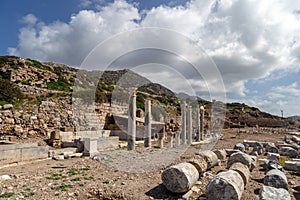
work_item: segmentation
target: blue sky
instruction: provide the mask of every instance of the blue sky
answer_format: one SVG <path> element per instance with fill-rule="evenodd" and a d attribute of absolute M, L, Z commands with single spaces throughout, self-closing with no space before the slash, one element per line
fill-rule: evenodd
<path fill-rule="evenodd" d="M 13 55 L 41 60 L 63 63 L 73 66 L 79 66 L 82 61 L 97 45 L 117 34 L 141 28 L 153 27 L 166 28 L 185 35 L 202 48 L 216 65 L 222 77 L 226 92 L 227 102 L 237 101 L 258 107 L 263 110 L 280 116 L 280 110 L 284 110 L 284 116 L 300 115 L 299 99 L 300 95 L 300 34 L 300 2 L 292 0 L 271 0 L 267 1 L 251 0 L 193 0 L 189 1 L 179 0 L 146 0 L 142 1 L 134 0 L 118 0 L 114 1 L 94 0 L 47 0 L 43 1 L 35 0 L 3 0 L 0 4 L 1 11 L 0 16 L 0 55 Z M 177 84 L 180 79 L 165 68 L 153 67 L 154 71 L 150 73 L 144 73 L 148 78 L 157 80 L 158 73 L 172 78 L 170 82 L 171 88 L 180 92 L 185 91 Z M 185 76 L 192 85 L 198 85 L 194 91 L 200 96 L 206 92 L 199 85 L 204 83 L 194 77 Z M 180 44 L 176 39 L 166 38 L 160 42 L 165 43 L 173 48 L 182 47 L 182 55 L 188 52 L 188 47 L 184 53 L 184 44 Z M 130 54 L 127 59 L 123 59 L 127 67 L 134 66 L 141 57 L 142 53 L 138 53 L 134 56 Z M 107 53 L 115 54 L 117 49 L 127 48 L 117 43 Z M 128 39 L 134 44 L 145 41 L 146 36 Z M 214 85 L 213 78 L 205 82 L 208 88 L 219 89 Z M 192 73 L 188 67 L 181 63 L 184 70 L 179 73 L 186 74 Z M 167 57 L 173 62 L 163 63 L 166 65 L 175 66 L 178 60 Z M 168 86 L 168 82 L 163 84 Z M 102 55 L 104 59 L 106 55 Z"/>

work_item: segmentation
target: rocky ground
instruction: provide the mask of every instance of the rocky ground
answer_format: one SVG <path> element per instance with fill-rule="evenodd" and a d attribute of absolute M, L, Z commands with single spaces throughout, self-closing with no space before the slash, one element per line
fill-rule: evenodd
<path fill-rule="evenodd" d="M 159 149 L 157 148 L 145 149 L 139 146 L 136 151 L 129 152 L 124 149 L 103 152 L 94 160 L 85 157 L 81 158 L 75 158 L 59 161 L 50 160 L 14 165 L 0 169 L 0 175 L 9 175 L 11 180 L 0 181 L 0 198 L 17 199 L 177 199 L 181 196 L 168 192 L 162 185 L 161 175 L 164 169 L 171 165 L 182 162 L 193 156 L 195 152 L 209 148 L 217 149 L 228 148 L 233 148 L 234 144 L 241 142 L 245 139 L 249 140 L 266 141 L 272 142 L 283 140 L 284 135 L 278 134 L 241 134 L 240 137 L 236 137 L 236 130 L 232 129 L 223 132 L 224 136 L 223 139 L 218 141 L 214 147 L 210 146 L 197 146 Z M 251 173 L 251 179 L 247 185 L 242 197 L 243 200 L 252 200 L 259 199 L 259 191 L 263 184 L 264 172 L 258 165 Z M 210 180 L 211 176 L 216 174 L 220 171 L 225 169 L 226 163 L 222 161 L 221 166 L 217 166 L 210 170 L 197 182 L 197 189 L 195 189 L 189 199 L 197 199 L 205 196 L 205 187 Z M 300 175 L 292 172 L 287 171 L 287 176 L 289 183 L 289 192 L 294 200 L 300 199 Z"/>

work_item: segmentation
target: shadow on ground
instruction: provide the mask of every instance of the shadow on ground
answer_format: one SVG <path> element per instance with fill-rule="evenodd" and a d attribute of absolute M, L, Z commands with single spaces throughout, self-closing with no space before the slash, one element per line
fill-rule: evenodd
<path fill-rule="evenodd" d="M 182 194 L 176 194 L 171 192 L 167 190 L 163 184 L 161 184 L 153 188 L 144 194 L 146 194 L 146 195 L 154 198 L 155 199 L 166 199 L 170 200 L 175 199 L 173 200 L 178 199 L 182 197 Z"/>

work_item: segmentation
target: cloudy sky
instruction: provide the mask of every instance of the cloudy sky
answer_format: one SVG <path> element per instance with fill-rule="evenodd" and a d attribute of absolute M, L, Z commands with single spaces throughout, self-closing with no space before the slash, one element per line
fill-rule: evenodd
<path fill-rule="evenodd" d="M 91 55 L 97 58 L 96 62 L 99 68 L 107 68 L 106 62 L 111 61 L 110 68 L 131 68 L 153 80 L 159 82 L 179 92 L 183 92 L 191 87 L 196 95 L 205 96 L 209 93 L 221 94 L 224 90 L 228 102 L 239 101 L 277 115 L 283 110 L 285 116 L 300 115 L 300 80 L 300 1 L 290 0 L 193 0 L 189 1 L 181 0 L 118 0 L 114 1 L 94 0 L 3 0 L 0 4 L 0 42 L 0 55 L 13 55 L 47 61 L 52 61 L 80 67 L 82 63 L 93 65 L 89 61 L 94 60 Z M 156 29 L 162 27 L 162 32 Z"/>

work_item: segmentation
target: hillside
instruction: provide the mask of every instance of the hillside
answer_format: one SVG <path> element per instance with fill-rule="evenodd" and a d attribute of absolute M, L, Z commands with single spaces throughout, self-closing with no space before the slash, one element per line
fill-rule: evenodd
<path fill-rule="evenodd" d="M 108 105 L 115 101 L 126 103 L 128 99 L 128 88 L 133 87 L 138 87 L 137 98 L 137 108 L 144 111 L 144 103 L 145 99 L 151 99 L 153 104 L 157 105 L 156 109 L 169 120 L 173 119 L 175 122 L 180 123 L 180 102 L 178 97 L 186 99 L 196 99 L 198 103 L 206 107 L 206 120 L 210 119 L 211 107 L 212 103 L 197 97 L 191 97 L 185 94 L 176 94 L 170 90 L 156 83 L 152 83 L 147 79 L 127 69 L 115 71 L 81 71 L 61 64 L 45 62 L 45 63 L 30 59 L 26 59 L 10 56 L 0 56 L 0 105 L 13 104 L 13 108 L 0 110 L 0 135 L 14 135 L 21 138 L 36 137 L 43 137 L 48 135 L 52 131 L 56 129 L 75 129 L 72 110 L 72 93 L 75 89 L 77 97 L 85 98 L 92 88 L 96 88 L 95 97 L 95 102 L 100 105 L 103 104 Z M 262 112 L 259 109 L 238 103 L 227 103 L 226 110 L 225 128 L 243 126 L 254 127 L 257 125 L 261 127 L 284 127 L 299 126 L 292 118 L 285 119 Z M 106 113 L 97 115 L 107 121 Z M 101 113 L 100 106 L 97 112 Z"/>

